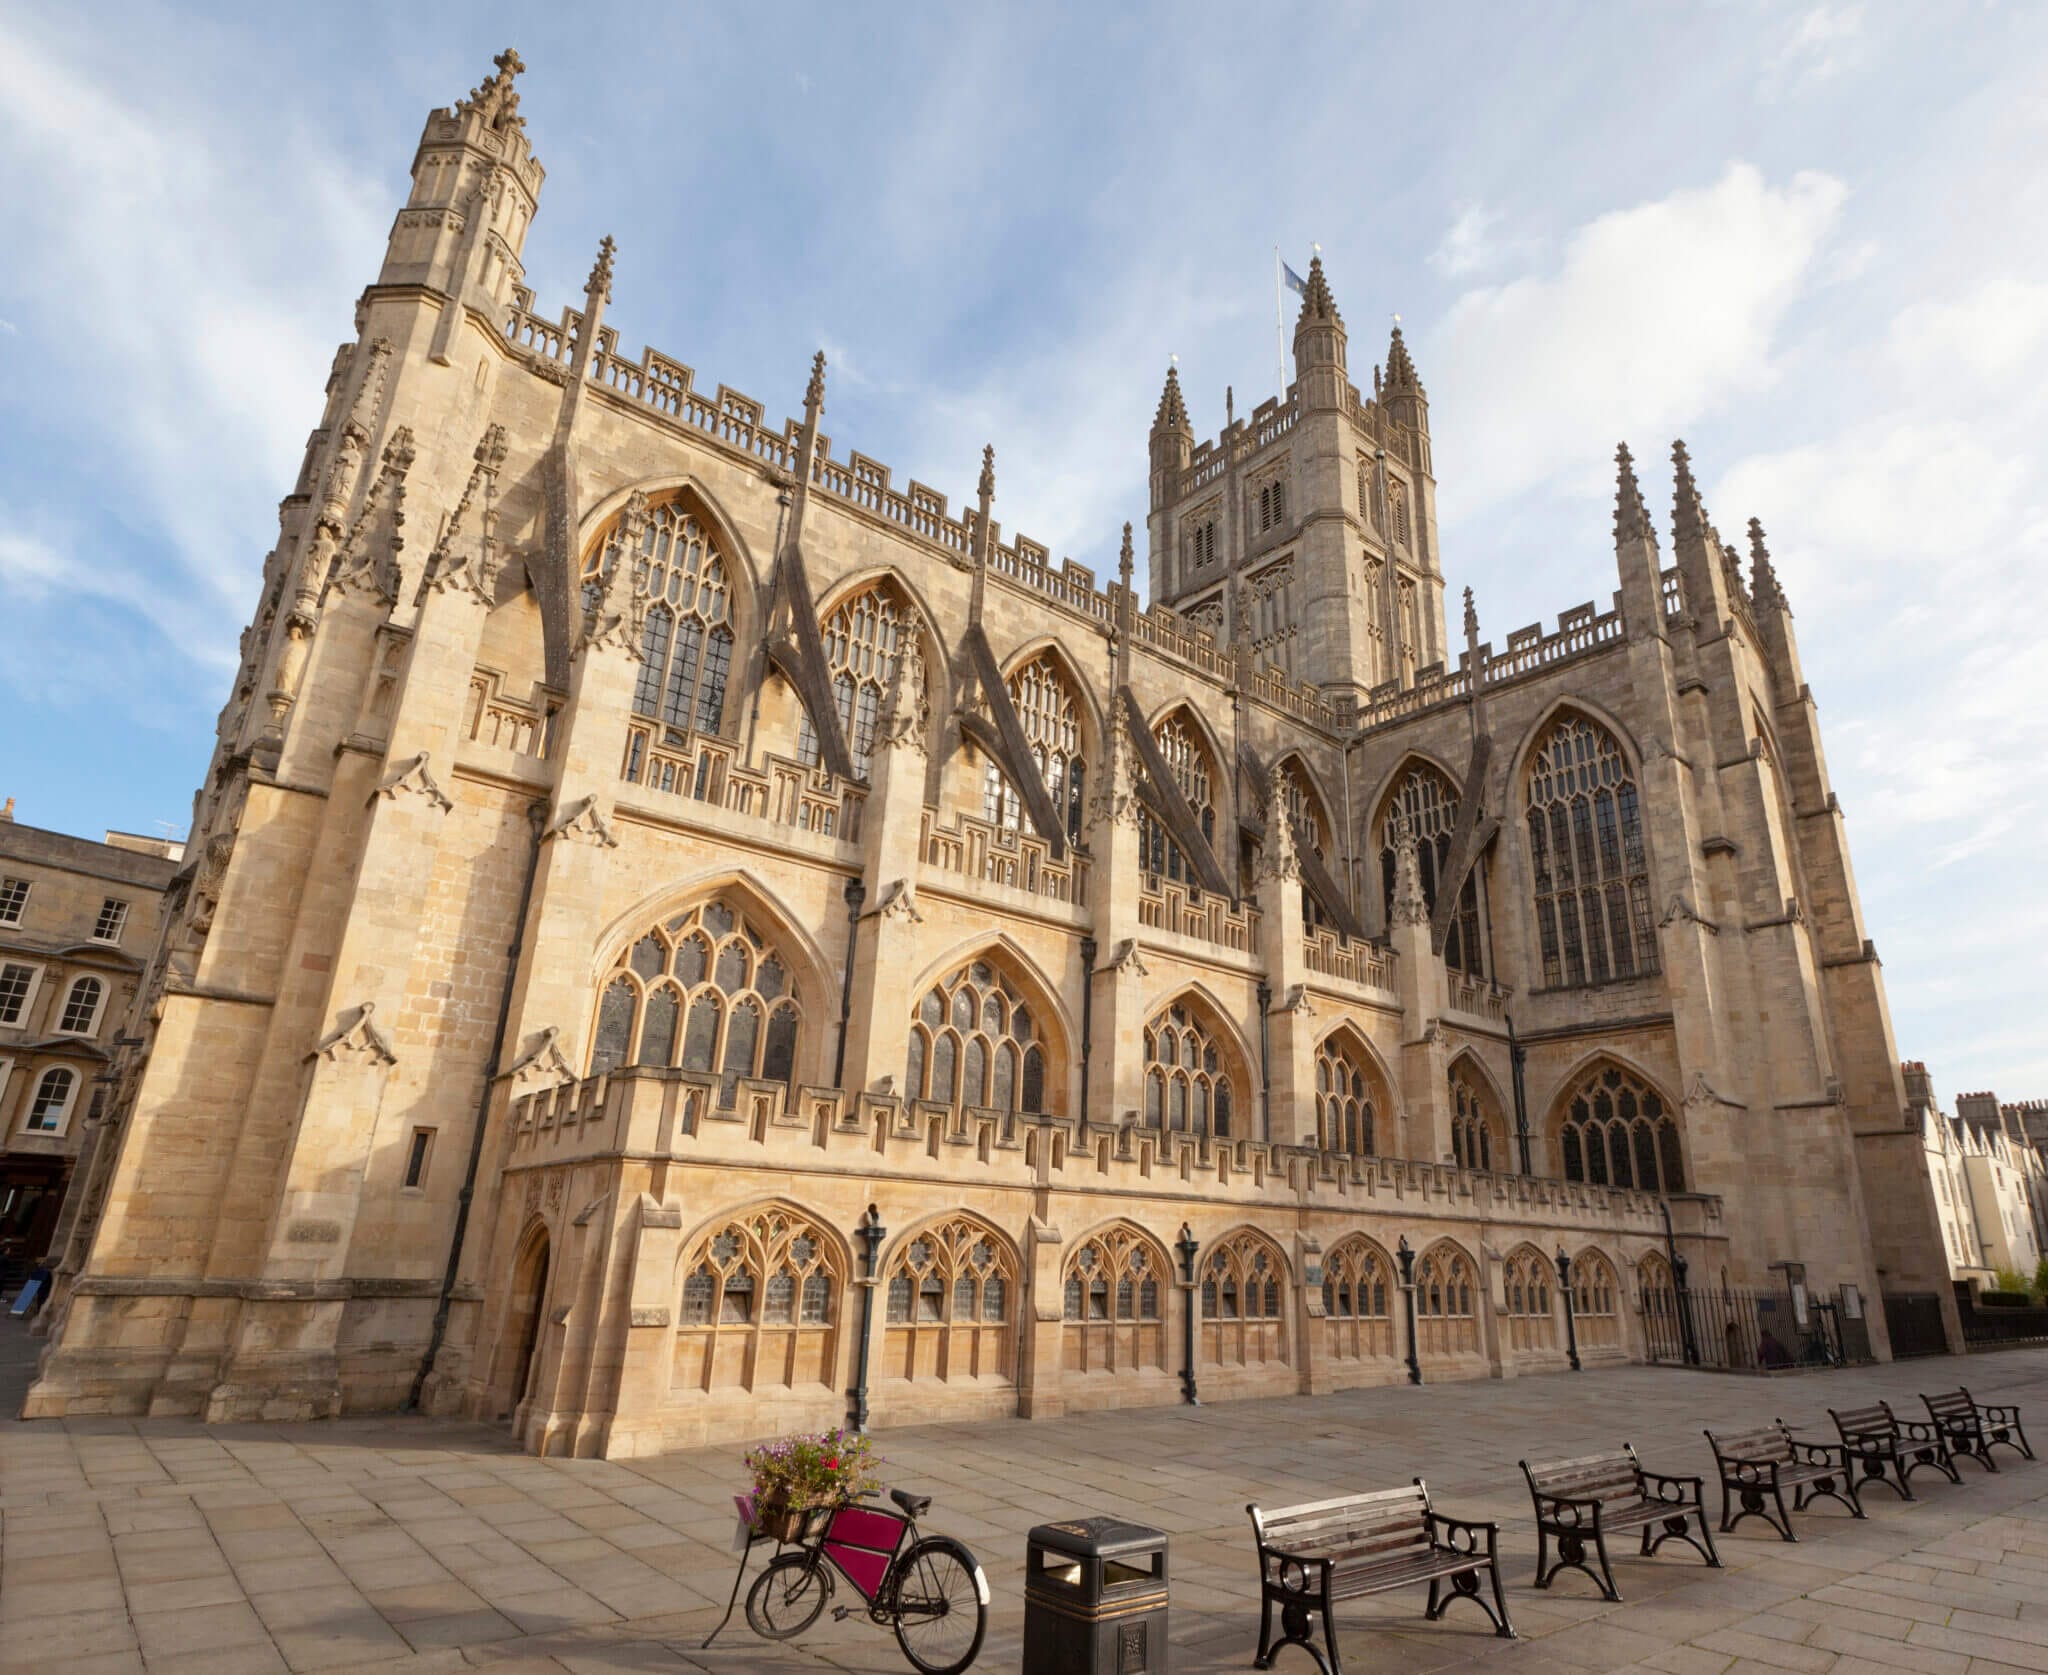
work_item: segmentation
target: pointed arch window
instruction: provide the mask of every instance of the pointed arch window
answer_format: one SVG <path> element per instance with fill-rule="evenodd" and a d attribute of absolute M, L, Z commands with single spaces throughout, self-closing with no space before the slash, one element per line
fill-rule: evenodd
<path fill-rule="evenodd" d="M 1453 1157 L 1458 1166 L 1467 1170 L 1506 1171 L 1512 1168 L 1494 1102 L 1471 1071 L 1462 1064 L 1450 1071 Z"/>
<path fill-rule="evenodd" d="M 904 1093 L 909 1101 L 928 1100 L 956 1108 L 988 1108 L 1007 1113 L 1039 1114 L 1046 1110 L 1046 1064 L 1052 1044 L 1033 1008 L 1009 976 L 985 959 L 965 964 L 924 994 L 910 1023 Z"/>
<path fill-rule="evenodd" d="M 893 1376 L 949 1379 L 1013 1375 L 1018 1267 L 1008 1244 L 984 1224 L 958 1216 L 910 1240 L 891 1261 L 887 1279 L 885 1367 Z"/>
<path fill-rule="evenodd" d="M 803 1019 L 790 968 L 778 949 L 743 911 L 716 897 L 652 925 L 623 950 L 600 994 L 588 1067 L 592 1076 L 632 1063 L 720 1074 L 718 1106 L 734 1108 L 741 1079 L 792 1081 Z"/>
<path fill-rule="evenodd" d="M 870 772 L 875 735 L 883 701 L 899 655 L 922 659 L 913 613 L 893 584 L 882 579 L 861 590 L 837 605 L 820 624 L 827 668 L 835 704 L 857 777 L 866 778 Z M 806 712 L 800 721 L 797 754 L 804 766 L 816 766 L 822 757 L 811 718 Z"/>
<path fill-rule="evenodd" d="M 1677 1123 L 1659 1093 L 1635 1076 L 1610 1065 L 1592 1073 L 1573 1091 L 1559 1133 L 1565 1180 L 1651 1192 L 1680 1192 L 1684 1190 L 1682 1147 Z"/>
<path fill-rule="evenodd" d="M 1316 1100 L 1318 1144 L 1325 1150 L 1343 1155 L 1374 1156 L 1376 1140 L 1376 1110 L 1373 1096 L 1380 1079 L 1368 1070 L 1354 1043 L 1338 1033 L 1324 1040 L 1316 1055 Z"/>
<path fill-rule="evenodd" d="M 1299 759 L 1291 756 L 1282 764 L 1286 814 L 1292 822 L 1297 844 L 1313 852 L 1327 866 L 1332 850 L 1332 827 L 1321 800 Z M 1330 923 L 1323 905 L 1304 880 L 1300 888 L 1305 927 L 1314 931 Z M 1248 843 L 1240 852 L 1245 894 L 1252 893 L 1253 853 Z M 1264 804 L 1271 799 L 1266 786 L 1258 789 L 1262 818 L 1270 822 L 1274 812 Z"/>
<path fill-rule="evenodd" d="M 1183 1003 L 1175 1003 L 1152 1020 L 1145 1030 L 1145 1089 L 1144 1124 L 1149 1128 L 1231 1137 L 1237 1089 L 1233 1064 L 1218 1033 Z"/>
<path fill-rule="evenodd" d="M 1079 703 L 1058 663 L 1050 653 L 1041 653 L 1014 672 L 1006 681 L 1007 694 L 1017 714 L 1034 763 L 1070 842 L 1080 842 L 1084 817 L 1086 765 L 1083 756 Z M 1011 832 L 1022 828 L 1020 797 L 992 758 L 984 768 L 984 819 Z"/>
<path fill-rule="evenodd" d="M 1216 773 L 1214 763 L 1197 727 L 1185 713 L 1176 711 L 1153 729 L 1155 742 L 1185 800 L 1193 811 L 1204 839 L 1214 845 L 1216 825 L 1215 793 Z M 1141 803 L 1139 819 L 1141 865 L 1148 874 L 1198 889 L 1198 875 L 1162 823 Z"/>
<path fill-rule="evenodd" d="M 1212 1364 L 1241 1365 L 1287 1360 L 1286 1306 L 1290 1280 L 1278 1249 L 1256 1232 L 1242 1230 L 1212 1243 L 1203 1255 L 1201 1273 L 1200 1346 L 1204 1360 Z"/>
<path fill-rule="evenodd" d="M 1163 1370 L 1165 1362 L 1163 1310 L 1172 1280 L 1172 1266 L 1163 1249 L 1132 1226 L 1112 1226 L 1084 1240 L 1067 1263 L 1063 1277 L 1064 1365 L 1069 1372 L 1127 1371 L 1150 1368 Z"/>
<path fill-rule="evenodd" d="M 1392 1307 L 1400 1295 L 1387 1254 L 1362 1234 L 1347 1236 L 1326 1253 L 1322 1264 L 1325 1341 L 1338 1358 L 1391 1357 L 1394 1352 Z"/>
<path fill-rule="evenodd" d="M 803 1212 L 772 1206 L 723 1224 L 694 1245 L 683 1263 L 674 1363 L 679 1386 L 704 1390 L 830 1383 L 835 1374 L 835 1302 L 844 1279 L 835 1242 Z"/>
<path fill-rule="evenodd" d="M 1535 888 L 1535 905 L 1544 986 L 1567 987 L 1655 973 L 1658 959 L 1638 792 L 1618 743 L 1605 729 L 1580 716 L 1566 714 L 1550 724 L 1531 757 L 1527 795 L 1527 821 Z"/>
<path fill-rule="evenodd" d="M 1401 778 L 1383 804 L 1374 834 L 1381 861 L 1383 904 L 1391 918 L 1397 862 L 1396 836 L 1400 817 L 1406 817 L 1415 836 L 1422 889 L 1432 915 L 1435 911 L 1441 881 L 1448 864 L 1459 811 L 1459 797 L 1447 778 L 1432 766 L 1416 762 Z M 1484 938 L 1482 932 L 1482 862 L 1475 863 L 1461 889 L 1444 948 L 1446 966 L 1476 976 L 1486 976 Z"/>
<path fill-rule="evenodd" d="M 604 579 L 624 557 L 632 563 L 635 595 L 647 602 L 633 702 L 634 712 L 656 719 L 673 732 L 717 732 L 722 727 L 734 639 L 732 587 L 725 560 L 701 520 L 683 504 L 672 500 L 651 509 L 637 550 L 626 555 L 624 536 L 616 524 L 583 566 L 583 591 L 586 609 L 593 603 Z"/>

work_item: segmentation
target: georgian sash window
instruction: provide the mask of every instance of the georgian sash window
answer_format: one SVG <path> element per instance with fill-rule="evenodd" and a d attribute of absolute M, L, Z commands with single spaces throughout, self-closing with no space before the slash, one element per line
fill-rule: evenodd
<path fill-rule="evenodd" d="M 1234 1098 L 1232 1065 L 1218 1033 L 1183 1003 L 1175 1003 L 1152 1020 L 1145 1030 L 1145 1126 L 1228 1138 L 1232 1133 Z"/>
<path fill-rule="evenodd" d="M 673 500 L 651 509 L 639 547 L 630 557 L 636 594 L 648 600 L 633 702 L 634 712 L 657 719 L 676 733 L 720 731 L 734 643 L 732 590 L 723 557 L 697 516 Z M 623 537 L 616 526 L 584 566 L 583 591 L 587 609 L 603 580 L 623 558 Z"/>
<path fill-rule="evenodd" d="M 1440 771 L 1418 762 L 1399 781 L 1383 806 L 1376 834 L 1382 865 L 1383 901 L 1391 917 L 1397 867 L 1397 818 L 1405 815 L 1415 836 L 1421 885 L 1428 908 L 1434 914 L 1442 876 L 1448 864 L 1459 808 L 1458 795 Z M 1446 966 L 1478 976 L 1485 974 L 1480 895 L 1482 862 L 1474 866 L 1464 882 L 1444 948 Z"/>
<path fill-rule="evenodd" d="M 978 1107 L 1037 1115 L 1047 1110 L 1046 1065 L 1050 1044 L 1042 1025 L 1009 976 L 984 959 L 962 966 L 926 993 L 918 1005 L 909 1030 L 905 1085 L 906 1100 L 931 1100 L 953 1108 Z"/>
<path fill-rule="evenodd" d="M 1216 825 L 1214 765 L 1197 728 L 1185 714 L 1175 711 L 1154 728 L 1154 739 L 1182 794 L 1197 818 L 1203 837 L 1213 845 Z M 1144 871 L 1179 884 L 1196 885 L 1196 871 L 1169 835 L 1164 825 L 1147 808 L 1140 806 L 1140 856 Z"/>
<path fill-rule="evenodd" d="M 675 1364 L 677 1385 L 699 1389 L 783 1387 L 831 1382 L 835 1374 L 835 1304 L 842 1282 L 835 1242 L 803 1212 L 771 1205 L 732 1220 L 698 1241 L 683 1262 Z"/>
<path fill-rule="evenodd" d="M 1682 1150 L 1678 1126 L 1659 1093 L 1635 1076 L 1610 1065 L 1591 1073 L 1575 1090 L 1566 1108 L 1560 1135 L 1565 1180 L 1655 1192 L 1684 1191 Z"/>
<path fill-rule="evenodd" d="M 631 1063 L 720 1073 L 719 1107 L 734 1107 L 740 1078 L 789 1082 L 793 1075 L 803 1017 L 790 970 L 775 947 L 737 908 L 715 898 L 650 927 L 624 949 L 601 993 L 588 1070 L 594 1076 Z"/>
<path fill-rule="evenodd" d="M 865 779 L 869 775 L 875 735 L 882 704 L 899 655 L 920 657 L 914 616 L 893 585 L 880 580 L 838 604 L 820 626 L 835 704 L 857 776 Z M 822 758 L 810 716 L 803 715 L 799 730 L 798 757 L 805 766 L 815 766 Z"/>
<path fill-rule="evenodd" d="M 1566 714 L 1551 724 L 1531 757 L 1527 810 L 1543 983 L 1550 987 L 1579 985 L 1655 973 L 1658 959 L 1638 792 L 1618 744 L 1608 732 L 1582 717 Z"/>
<path fill-rule="evenodd" d="M 82 975 L 74 981 L 67 994 L 58 1027 L 59 1034 L 89 1036 L 94 1033 L 105 988 L 100 979 Z"/>
<path fill-rule="evenodd" d="M 1085 765 L 1081 751 L 1080 707 L 1057 662 L 1049 653 L 1042 653 L 1007 678 L 1007 693 L 1020 721 L 1034 763 L 1070 842 L 1081 840 L 1085 803 Z M 1007 830 L 1018 831 L 1022 823 L 1020 799 L 999 766 L 991 759 L 984 767 L 984 819 Z"/>
<path fill-rule="evenodd" d="M 78 1079 L 76 1073 L 69 1068 L 57 1067 L 45 1071 L 38 1082 L 24 1126 L 29 1132 L 57 1132 L 62 1129 L 70 1108 Z"/>
<path fill-rule="evenodd" d="M 1345 1155 L 1374 1156 L 1376 1117 L 1373 1095 L 1380 1078 L 1368 1072 L 1354 1044 L 1340 1034 L 1333 1034 L 1323 1042 L 1316 1055 L 1316 1101 L 1318 1144 L 1325 1150 Z"/>

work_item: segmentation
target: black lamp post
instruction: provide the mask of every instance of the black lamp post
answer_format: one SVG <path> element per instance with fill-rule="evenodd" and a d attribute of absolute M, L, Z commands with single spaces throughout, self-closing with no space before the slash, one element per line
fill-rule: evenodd
<path fill-rule="evenodd" d="M 1564 1303 L 1567 1328 L 1569 1366 L 1575 1373 L 1583 1369 L 1576 1341 L 1575 1308 L 1571 1279 L 1571 1259 L 1561 1245 L 1557 1251 L 1555 1261 Z"/>
<path fill-rule="evenodd" d="M 861 1324 L 857 1364 L 857 1382 L 849 1394 L 851 1399 L 850 1416 L 851 1426 L 856 1434 L 863 1433 L 868 1419 L 868 1382 L 873 1305 L 879 1252 L 887 1232 L 875 1204 L 871 1204 L 854 1231 L 860 1245 L 863 1262 Z"/>
<path fill-rule="evenodd" d="M 1674 1289 L 1674 1304 L 1678 1312 L 1686 1365 L 1700 1366 L 1700 1357 L 1690 1308 L 1687 1281 L 1688 1260 L 1678 1251 L 1667 1197 L 1660 1195 L 1659 1201 L 1667 1236 L 1667 1249 L 1673 1275 Z"/>
<path fill-rule="evenodd" d="M 1199 1405 L 1195 1372 L 1195 1327 L 1198 1304 L 1198 1291 L 1195 1281 L 1195 1262 L 1200 1247 L 1188 1224 L 1184 1223 L 1175 1247 L 1180 1258 L 1185 1292 L 1184 1319 L 1184 1363 L 1182 1371 L 1183 1398 L 1188 1405 Z"/>
<path fill-rule="evenodd" d="M 1407 1359 L 1409 1383 L 1419 1385 L 1423 1382 L 1419 1359 L 1417 1337 L 1417 1311 L 1414 1278 L 1415 1254 L 1404 1233 L 1396 1249 L 1405 1301 L 1408 1352 Z"/>

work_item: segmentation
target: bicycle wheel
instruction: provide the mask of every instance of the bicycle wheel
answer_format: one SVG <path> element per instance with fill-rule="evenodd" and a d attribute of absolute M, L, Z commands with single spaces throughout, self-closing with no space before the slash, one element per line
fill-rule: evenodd
<path fill-rule="evenodd" d="M 758 1635 L 773 1640 L 788 1639 L 803 1632 L 818 1618 L 833 1590 L 833 1583 L 823 1564 L 806 1552 L 785 1553 L 774 1559 L 749 1591 L 744 1609 L 748 1622 Z"/>
<path fill-rule="evenodd" d="M 952 1538 L 934 1537 L 918 1541 L 900 1561 L 895 1574 L 893 1608 L 895 1636 L 910 1663 L 925 1675 L 956 1675 L 970 1666 L 981 1647 L 987 1624 L 989 1594 L 985 1576 L 967 1548 Z"/>

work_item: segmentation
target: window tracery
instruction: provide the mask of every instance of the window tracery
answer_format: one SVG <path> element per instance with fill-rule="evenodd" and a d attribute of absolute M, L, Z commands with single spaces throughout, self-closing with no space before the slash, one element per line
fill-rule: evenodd
<path fill-rule="evenodd" d="M 1323 1150 L 1345 1155 L 1372 1156 L 1376 1146 L 1376 1114 L 1373 1094 L 1380 1084 L 1377 1074 L 1369 1072 L 1363 1057 L 1352 1040 L 1340 1030 L 1325 1039 L 1316 1054 L 1316 1105 L 1318 1144 Z"/>
<path fill-rule="evenodd" d="M 1032 1007 L 1008 974 L 984 958 L 963 965 L 927 992 L 918 1004 L 909 1029 L 905 1083 L 906 1100 L 929 1100 L 956 1109 L 975 1107 L 1037 1115 L 1047 1110 L 1046 1068 L 1051 1042 Z"/>
<path fill-rule="evenodd" d="M 835 1241 L 803 1211 L 770 1205 L 727 1221 L 697 1241 L 683 1262 L 675 1363 L 676 1382 L 683 1387 L 756 1389 L 833 1381 L 837 1300 L 844 1279 Z"/>
<path fill-rule="evenodd" d="M 963 1215 L 921 1233 L 902 1247 L 889 1267 L 886 1296 L 887 1339 L 885 1369 L 896 1377 L 1013 1377 L 1017 1284 L 1017 1265 L 1008 1243 L 982 1224 Z"/>
<path fill-rule="evenodd" d="M 1392 1306 L 1398 1296 L 1393 1267 L 1385 1252 L 1361 1233 L 1342 1239 L 1323 1257 L 1324 1337 L 1334 1353 L 1342 1358 L 1389 1357 L 1394 1353 Z"/>
<path fill-rule="evenodd" d="M 1619 1304 L 1620 1287 L 1613 1266 L 1597 1248 L 1579 1252 L 1572 1262 L 1571 1279 L 1576 1330 L 1582 1347 L 1593 1349 L 1618 1347 L 1620 1343 Z"/>
<path fill-rule="evenodd" d="M 914 614 L 893 584 L 882 578 L 841 601 L 820 624 L 828 677 L 856 776 L 868 777 L 881 707 L 899 655 L 922 659 Z M 800 720 L 797 755 L 805 766 L 817 766 L 822 756 L 811 719 L 806 712 Z M 912 682 L 912 690 L 924 690 L 922 683 Z"/>
<path fill-rule="evenodd" d="M 1520 1350 L 1555 1349 L 1555 1317 L 1551 1298 L 1554 1273 L 1547 1259 L 1532 1247 L 1524 1246 L 1512 1251 L 1503 1266 L 1503 1311 L 1510 1347 Z"/>
<path fill-rule="evenodd" d="M 1419 1352 L 1427 1354 L 1471 1353 L 1479 1349 L 1475 1303 L 1478 1282 L 1471 1258 L 1459 1247 L 1444 1241 L 1432 1247 L 1415 1263 L 1414 1277 Z"/>
<path fill-rule="evenodd" d="M 1233 1064 L 1220 1034 L 1183 1002 L 1176 1002 L 1154 1018 L 1145 1030 L 1145 1125 L 1150 1128 L 1229 1137 L 1232 1133 L 1235 1094 Z"/>
<path fill-rule="evenodd" d="M 1212 1242 L 1200 1259 L 1201 1336 L 1207 1362 L 1240 1365 L 1287 1358 L 1284 1313 L 1287 1279 L 1284 1260 L 1269 1240 L 1246 1228 Z"/>
<path fill-rule="evenodd" d="M 1473 1072 L 1462 1064 L 1453 1068 L 1449 1076 L 1452 1111 L 1453 1158 L 1460 1168 L 1487 1171 L 1511 1169 L 1511 1165 L 1492 1099 L 1482 1088 Z"/>
<path fill-rule="evenodd" d="M 1637 788 L 1617 742 L 1605 729 L 1569 713 L 1554 721 L 1531 756 L 1527 797 L 1527 814 L 1544 985 L 1569 987 L 1656 972 L 1658 957 Z"/>
<path fill-rule="evenodd" d="M 715 897 L 650 926 L 622 950 L 600 995 L 588 1069 L 593 1077 L 632 1063 L 719 1073 L 718 1106 L 732 1108 L 741 1078 L 792 1081 L 803 1018 L 791 970 L 779 951 L 740 910 Z"/>
<path fill-rule="evenodd" d="M 1677 1124 L 1659 1093 L 1635 1076 L 1610 1065 L 1597 1070 L 1580 1083 L 1569 1101 L 1561 1127 L 1561 1148 L 1565 1180 L 1655 1192 L 1683 1192 L 1682 1148 Z"/>
<path fill-rule="evenodd" d="M 636 596 L 648 599 L 632 708 L 677 732 L 718 732 L 722 726 L 734 639 L 732 590 L 723 555 L 699 518 L 679 501 L 669 501 L 650 509 L 637 550 L 630 555 Z M 625 555 L 625 533 L 616 524 L 583 565 L 582 592 L 586 611 L 593 608 L 603 582 Z"/>
<path fill-rule="evenodd" d="M 1007 693 L 1020 721 L 1034 763 L 1069 841 L 1080 842 L 1085 811 L 1085 777 L 1079 704 L 1056 659 L 1045 651 L 1012 674 L 1006 682 Z M 1019 795 L 993 758 L 984 767 L 984 819 L 1009 831 L 1019 830 L 1022 823 Z"/>
<path fill-rule="evenodd" d="M 1164 1368 L 1163 1302 L 1171 1282 L 1171 1269 L 1164 1248 L 1135 1228 L 1117 1224 L 1083 1240 L 1064 1267 L 1063 1308 L 1066 1370 L 1080 1372 Z"/>
<path fill-rule="evenodd" d="M 1193 721 L 1178 710 L 1161 721 L 1153 730 L 1155 743 L 1194 815 L 1204 838 L 1213 845 L 1216 826 L 1214 794 L 1215 772 L 1211 756 Z M 1144 871 L 1179 884 L 1198 888 L 1198 874 L 1161 822 L 1142 804 L 1140 810 L 1140 852 Z"/>
<path fill-rule="evenodd" d="M 1405 816 L 1416 839 L 1418 865 L 1424 898 L 1433 915 L 1441 881 L 1448 864 L 1459 811 L 1459 796 L 1443 774 L 1428 764 L 1417 762 L 1404 774 L 1383 804 L 1374 838 L 1382 861 L 1383 904 L 1391 918 L 1397 863 L 1397 830 L 1400 817 Z M 1485 976 L 1484 942 L 1481 931 L 1481 877 L 1484 861 L 1476 862 L 1463 884 L 1444 948 L 1446 966 L 1476 976 Z"/>

